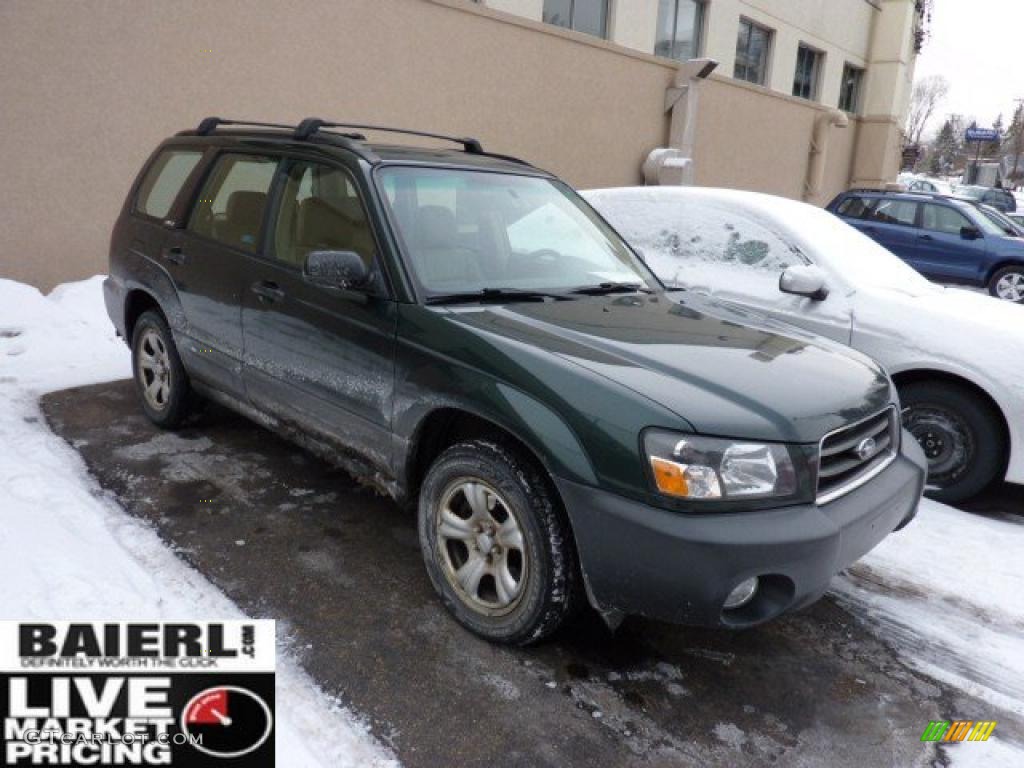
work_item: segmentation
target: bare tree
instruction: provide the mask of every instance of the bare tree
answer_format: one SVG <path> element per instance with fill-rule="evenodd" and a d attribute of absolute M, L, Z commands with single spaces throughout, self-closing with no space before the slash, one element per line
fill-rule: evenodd
<path fill-rule="evenodd" d="M 931 75 L 916 82 L 912 92 L 909 112 L 906 129 L 906 140 L 909 145 L 919 145 L 924 129 L 938 106 L 945 98 L 949 90 L 949 83 L 946 78 L 940 75 Z"/>

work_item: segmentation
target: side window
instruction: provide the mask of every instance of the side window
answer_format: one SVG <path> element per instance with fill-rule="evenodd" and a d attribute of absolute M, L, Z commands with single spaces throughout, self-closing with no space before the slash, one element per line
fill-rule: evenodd
<path fill-rule="evenodd" d="M 929 230 L 947 234 L 959 235 L 963 227 L 972 227 L 971 222 L 961 213 L 947 206 L 932 204 L 925 204 L 923 208 L 923 228 Z"/>
<path fill-rule="evenodd" d="M 915 224 L 918 203 L 914 201 L 881 199 L 867 217 L 868 220 L 879 223 L 911 226 Z"/>
<path fill-rule="evenodd" d="M 837 208 L 838 215 L 849 218 L 859 219 L 866 218 L 870 212 L 872 205 L 876 201 L 858 196 L 849 196 Z"/>
<path fill-rule="evenodd" d="M 235 248 L 251 252 L 258 248 L 263 217 L 270 187 L 278 161 L 269 157 L 232 154 L 221 156 L 203 187 L 190 218 L 189 229 Z"/>
<path fill-rule="evenodd" d="M 289 170 L 275 224 L 273 257 L 298 268 L 302 267 L 309 252 L 316 250 L 339 250 L 354 251 L 362 257 L 368 268 L 372 269 L 375 249 L 371 226 L 362 201 L 348 174 L 341 169 L 305 162 L 297 162 Z"/>
<path fill-rule="evenodd" d="M 184 183 L 201 158 L 203 152 L 195 150 L 168 150 L 161 153 L 148 171 L 139 189 L 136 201 L 136 209 L 144 214 L 155 218 L 164 219 L 169 213 L 174 202 Z"/>

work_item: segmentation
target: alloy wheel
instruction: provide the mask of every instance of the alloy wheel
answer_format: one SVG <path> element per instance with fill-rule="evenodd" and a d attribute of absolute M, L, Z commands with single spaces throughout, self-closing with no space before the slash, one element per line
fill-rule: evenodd
<path fill-rule="evenodd" d="M 461 478 L 450 483 L 443 494 L 435 516 L 438 549 L 444 574 L 459 598 L 475 612 L 490 616 L 504 615 L 514 609 L 523 595 L 529 569 L 529 553 L 524 536 L 515 512 L 502 494 L 490 485 L 476 478 Z"/>
<path fill-rule="evenodd" d="M 1018 272 L 1008 272 L 997 281 L 995 288 L 996 295 L 1001 299 L 1013 302 L 1020 302 L 1024 301 L 1024 273 Z"/>
<path fill-rule="evenodd" d="M 167 407 L 171 392 L 171 366 L 170 357 L 164 340 L 156 330 L 147 329 L 140 340 L 138 354 L 138 373 L 146 401 L 154 409 L 160 411 Z"/>

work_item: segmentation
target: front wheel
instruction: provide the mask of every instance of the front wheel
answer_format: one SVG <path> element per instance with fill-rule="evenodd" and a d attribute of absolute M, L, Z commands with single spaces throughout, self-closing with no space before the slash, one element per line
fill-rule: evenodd
<path fill-rule="evenodd" d="M 989 404 L 965 388 L 949 382 L 927 381 L 913 383 L 900 388 L 900 396 L 903 407 L 903 424 L 921 445 L 928 460 L 927 495 L 941 502 L 957 503 L 975 496 L 996 480 L 1004 464 L 1005 443 L 999 416 Z"/>
<path fill-rule="evenodd" d="M 455 445 L 442 453 L 427 473 L 420 493 L 418 522 L 421 549 L 431 582 L 447 608 L 462 625 L 490 641 L 521 646 L 535 642 L 555 631 L 576 608 L 579 577 L 569 526 L 556 496 L 540 469 L 515 449 L 491 440 L 474 440 Z"/>
<path fill-rule="evenodd" d="M 1003 300 L 1018 303 L 1024 303 L 1024 265 L 1012 265 L 998 270 L 992 277 L 988 286 L 990 294 L 995 297 Z"/>

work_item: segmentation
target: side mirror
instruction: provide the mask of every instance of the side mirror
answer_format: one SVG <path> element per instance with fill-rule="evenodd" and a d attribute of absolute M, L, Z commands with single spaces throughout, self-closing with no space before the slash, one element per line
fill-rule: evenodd
<path fill-rule="evenodd" d="M 369 281 L 369 273 L 362 257 L 354 251 L 342 251 L 322 250 L 311 252 L 307 255 L 303 271 L 305 278 L 311 283 L 321 286 L 342 289 L 360 288 Z"/>
<path fill-rule="evenodd" d="M 975 240 L 981 238 L 981 233 L 977 228 L 969 226 L 963 226 L 960 231 L 961 238 L 967 240 Z"/>
<path fill-rule="evenodd" d="M 809 298 L 815 301 L 822 301 L 827 298 L 829 294 L 824 273 L 815 265 L 798 265 L 789 267 L 780 275 L 779 290 L 784 293 Z"/>

